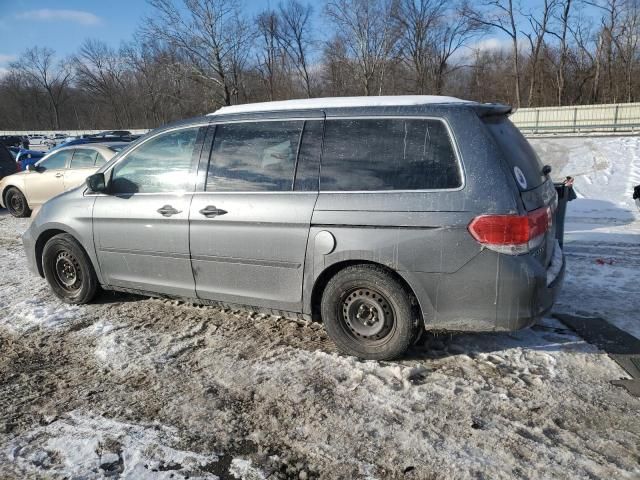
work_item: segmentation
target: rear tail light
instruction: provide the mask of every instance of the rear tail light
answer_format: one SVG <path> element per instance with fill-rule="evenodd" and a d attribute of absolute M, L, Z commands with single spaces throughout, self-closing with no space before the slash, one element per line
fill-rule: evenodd
<path fill-rule="evenodd" d="M 467 228 L 475 240 L 487 248 L 502 253 L 514 255 L 527 253 L 541 245 L 552 224 L 552 213 L 550 207 L 544 207 L 530 212 L 526 215 L 482 215 L 474 218 Z"/>

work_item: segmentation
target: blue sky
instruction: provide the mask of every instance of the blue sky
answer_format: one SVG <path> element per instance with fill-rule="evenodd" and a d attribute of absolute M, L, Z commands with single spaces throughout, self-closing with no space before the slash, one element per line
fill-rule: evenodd
<path fill-rule="evenodd" d="M 59 56 L 65 56 L 76 52 L 83 41 L 88 38 L 100 39 L 116 47 L 123 41 L 130 40 L 137 27 L 145 15 L 153 11 L 145 0 L 0 0 L 0 69 L 6 68 L 8 62 L 14 59 L 24 50 L 37 45 L 50 47 L 56 51 Z M 243 4 L 252 15 L 270 5 L 277 6 L 279 1 L 261 0 L 244 0 Z"/>
<path fill-rule="evenodd" d="M 0 0 L 0 76 L 6 68 L 8 63 L 26 49 L 37 45 L 50 47 L 55 50 L 60 57 L 75 53 L 86 38 L 93 38 L 102 40 L 115 47 L 119 46 L 121 42 L 130 40 L 137 27 L 146 14 L 150 14 L 152 9 L 145 0 Z M 249 14 L 253 15 L 269 6 L 276 7 L 280 0 L 244 0 L 243 3 Z M 505 40 L 495 34 L 481 40 L 489 48 L 498 46 Z M 523 8 L 535 8 L 536 0 L 522 0 Z M 315 14 L 319 15 L 322 1 L 311 0 L 316 9 Z"/>

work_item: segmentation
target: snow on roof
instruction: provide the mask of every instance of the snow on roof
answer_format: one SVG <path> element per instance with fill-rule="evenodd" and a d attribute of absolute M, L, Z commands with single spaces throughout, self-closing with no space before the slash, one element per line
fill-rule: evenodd
<path fill-rule="evenodd" d="M 348 97 L 334 97 L 265 102 L 229 106 L 223 107 L 209 115 L 235 114 L 256 112 L 313 109 L 361 107 L 388 106 L 407 106 L 431 104 L 476 103 L 454 97 L 430 95 L 407 95 L 405 96 L 370 96 Z"/>

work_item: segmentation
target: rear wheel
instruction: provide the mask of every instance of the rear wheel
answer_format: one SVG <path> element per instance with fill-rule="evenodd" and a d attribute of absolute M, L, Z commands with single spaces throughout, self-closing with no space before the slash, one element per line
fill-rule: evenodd
<path fill-rule="evenodd" d="M 321 304 L 321 314 L 328 334 L 342 352 L 365 359 L 388 360 L 399 357 L 417 338 L 418 322 L 412 308 L 409 294 L 395 278 L 382 268 L 374 265 L 358 265 L 345 268 L 336 274 L 328 283 L 323 293 Z"/>
<path fill-rule="evenodd" d="M 44 246 L 42 260 L 45 277 L 55 295 L 66 303 L 82 304 L 90 302 L 96 294 L 98 283 L 94 269 L 89 258 L 78 242 L 70 234 L 60 234 L 51 238 Z"/>
<path fill-rule="evenodd" d="M 22 217 L 26 217 L 30 216 L 31 212 L 29 207 L 25 196 L 18 188 L 14 187 L 10 187 L 7 191 L 5 195 L 4 202 L 10 214 L 18 218 Z"/>

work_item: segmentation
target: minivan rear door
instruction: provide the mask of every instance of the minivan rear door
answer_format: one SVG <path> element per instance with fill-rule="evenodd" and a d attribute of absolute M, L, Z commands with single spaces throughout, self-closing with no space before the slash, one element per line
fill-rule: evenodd
<path fill-rule="evenodd" d="M 541 208 L 550 208 L 554 219 L 557 206 L 557 195 L 551 178 L 543 173 L 543 165 L 535 151 L 517 127 L 510 121 L 506 115 L 491 115 L 483 118 L 484 122 L 493 138 L 502 152 L 507 164 L 506 167 L 513 177 L 523 204 L 528 212 Z M 532 253 L 546 266 L 551 262 L 555 241 L 555 220 L 548 231 L 546 240 L 538 250 Z"/>
<path fill-rule="evenodd" d="M 323 118 L 298 119 L 281 119 L 219 123 L 211 126 L 200 163 L 198 192 L 193 197 L 189 217 L 191 258 L 198 298 L 238 304 L 248 304 L 273 309 L 296 311 L 301 308 L 304 260 L 312 213 L 317 197 L 317 172 L 308 189 L 295 191 L 296 167 L 306 161 L 309 155 L 319 155 Z M 319 139 L 310 133 L 320 131 Z"/>

